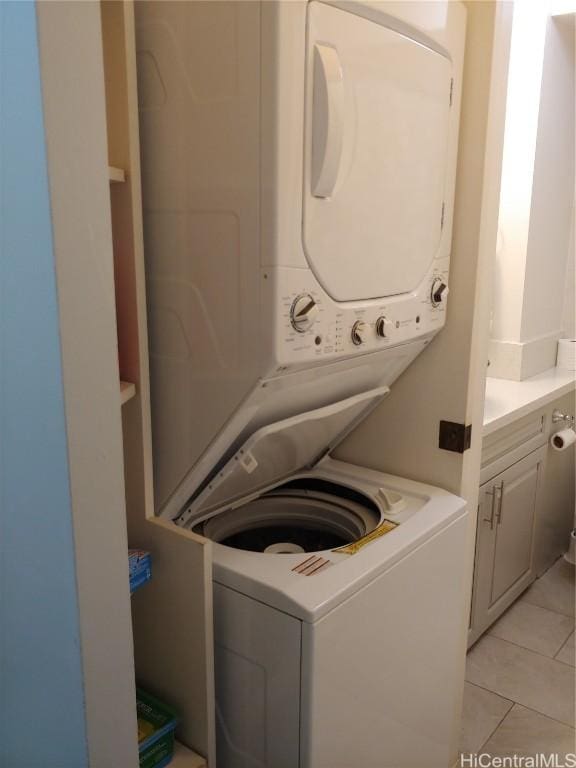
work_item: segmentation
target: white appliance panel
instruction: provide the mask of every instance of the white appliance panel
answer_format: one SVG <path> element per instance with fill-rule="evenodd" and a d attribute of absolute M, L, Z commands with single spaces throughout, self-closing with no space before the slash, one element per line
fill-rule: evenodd
<path fill-rule="evenodd" d="M 155 506 L 158 511 L 263 373 L 260 318 L 259 189 L 260 157 L 260 4 L 252 2 L 148 2 L 135 3 L 139 114 L 151 384 Z"/>
<path fill-rule="evenodd" d="M 315 365 L 344 357 L 352 357 L 397 346 L 418 338 L 430 338 L 443 327 L 446 317 L 446 297 L 436 306 L 431 301 L 433 284 L 448 284 L 449 259 L 435 259 L 417 291 L 407 294 L 369 301 L 340 303 L 333 300 L 320 287 L 311 270 L 283 268 L 266 269 L 267 285 L 262 298 L 271 322 L 263 329 L 275 354 L 275 369 L 277 373 L 305 365 Z M 294 304 L 299 296 L 308 296 L 315 301 L 318 311 L 315 321 L 307 331 L 299 332 L 293 327 L 291 315 Z M 357 323 L 362 323 L 363 331 L 361 343 L 355 344 L 353 330 Z M 377 330 L 379 322 L 384 322 L 383 336 Z"/>
<path fill-rule="evenodd" d="M 383 297 L 415 291 L 439 252 L 443 226 L 452 94 L 452 61 L 434 49 L 362 16 L 314 0 L 308 4 L 307 127 L 304 190 L 304 247 L 311 269 L 326 292 L 338 302 Z"/>
<path fill-rule="evenodd" d="M 461 692 L 462 666 L 458 660 L 462 652 L 459 642 L 465 600 L 462 579 L 465 568 L 465 546 L 467 519 L 462 516 L 318 622 L 303 625 L 302 710 L 302 737 L 301 768 L 447 768 L 456 760 L 459 737 L 459 719 L 456 714 Z"/>
<path fill-rule="evenodd" d="M 299 761 L 301 631 L 301 621 L 215 583 L 214 588 L 216 723 L 217 727 L 217 763 L 220 768 L 297 768 Z"/>

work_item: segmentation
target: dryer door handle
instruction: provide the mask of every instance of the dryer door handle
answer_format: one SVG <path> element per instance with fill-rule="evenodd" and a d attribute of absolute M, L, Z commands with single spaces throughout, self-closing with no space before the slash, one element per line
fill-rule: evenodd
<path fill-rule="evenodd" d="M 312 134 L 312 194 L 316 197 L 327 198 L 332 195 L 337 179 L 342 155 L 344 114 L 344 88 L 343 73 L 338 53 L 335 48 L 317 43 L 314 47 L 313 129 Z"/>

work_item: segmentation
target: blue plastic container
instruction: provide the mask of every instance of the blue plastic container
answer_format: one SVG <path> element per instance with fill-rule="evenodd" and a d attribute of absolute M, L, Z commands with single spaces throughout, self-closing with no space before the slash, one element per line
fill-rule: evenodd
<path fill-rule="evenodd" d="M 151 579 L 151 556 L 149 552 L 137 549 L 130 549 L 128 553 L 129 555 L 129 568 L 130 592 L 132 593 L 138 588 Z"/>

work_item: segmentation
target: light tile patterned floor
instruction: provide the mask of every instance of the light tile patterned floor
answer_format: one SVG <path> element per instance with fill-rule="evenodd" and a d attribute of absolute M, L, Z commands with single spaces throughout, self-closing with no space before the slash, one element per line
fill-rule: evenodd
<path fill-rule="evenodd" d="M 576 681 L 574 632 L 575 622 L 575 569 L 561 558 L 521 596 L 468 653 L 461 747 L 463 753 L 486 753 L 495 757 L 534 756 L 540 753 L 563 755 L 576 752 L 575 693 Z"/>

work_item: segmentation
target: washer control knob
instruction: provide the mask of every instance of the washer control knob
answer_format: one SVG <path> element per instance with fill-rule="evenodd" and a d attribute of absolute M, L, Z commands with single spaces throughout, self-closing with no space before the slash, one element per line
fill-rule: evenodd
<path fill-rule="evenodd" d="M 392 326 L 392 321 L 385 317 L 386 316 L 382 316 L 377 319 L 375 326 L 376 333 L 378 337 L 383 338 L 388 338 L 389 334 L 388 333 L 389 328 Z"/>
<path fill-rule="evenodd" d="M 297 332 L 303 333 L 309 330 L 315 322 L 319 310 L 316 301 L 308 294 L 302 294 L 296 298 L 292 305 L 290 315 L 292 325 Z"/>
<path fill-rule="evenodd" d="M 364 321 L 358 320 L 353 325 L 351 333 L 351 337 L 353 344 L 358 346 L 364 343 L 366 339 L 367 330 L 367 326 Z"/>
<path fill-rule="evenodd" d="M 431 303 L 433 307 L 437 307 L 443 304 L 448 294 L 448 287 L 446 283 L 440 278 L 436 278 L 432 283 L 431 292 Z"/>

